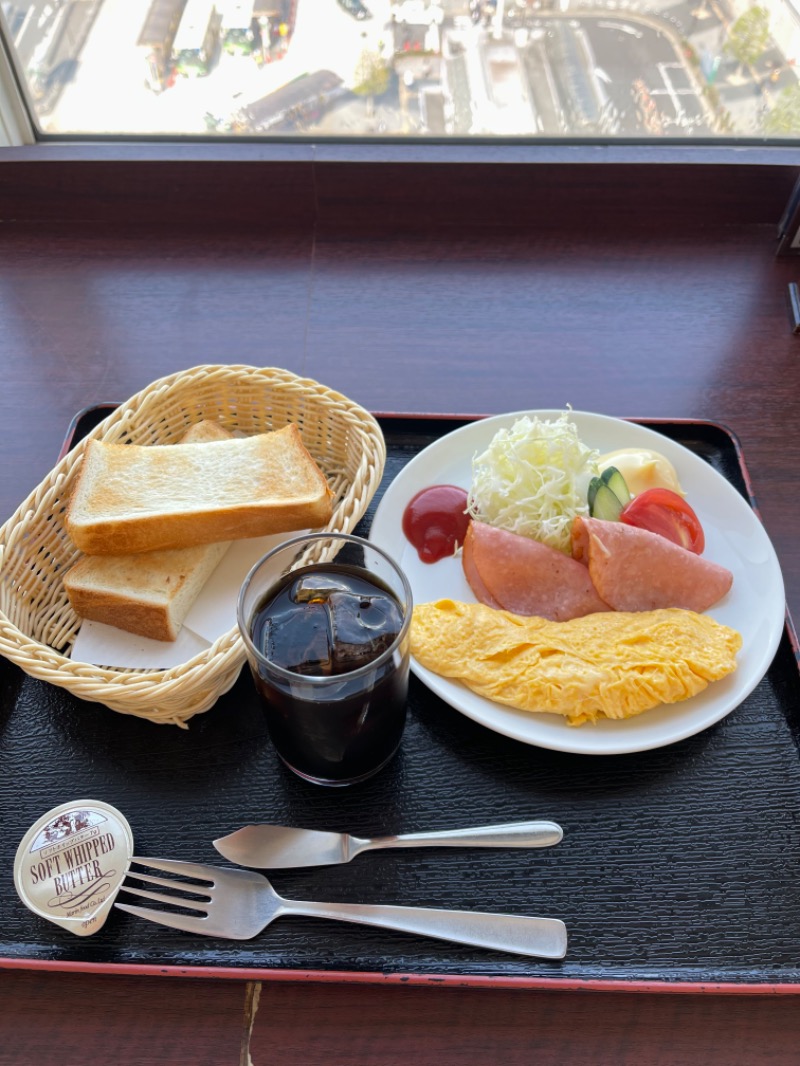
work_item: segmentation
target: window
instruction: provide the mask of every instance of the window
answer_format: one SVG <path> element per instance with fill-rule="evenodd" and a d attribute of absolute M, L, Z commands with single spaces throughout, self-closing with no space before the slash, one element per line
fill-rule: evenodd
<path fill-rule="evenodd" d="M 2 0 L 2 34 L 14 71 L 3 71 L 5 141 L 70 137 L 149 137 L 484 140 L 488 139 L 716 142 L 738 140 L 788 144 L 800 139 L 800 0 L 605 0 L 591 5 L 575 0 L 141 0 Z M 9 92 L 15 75 L 21 108 Z"/>

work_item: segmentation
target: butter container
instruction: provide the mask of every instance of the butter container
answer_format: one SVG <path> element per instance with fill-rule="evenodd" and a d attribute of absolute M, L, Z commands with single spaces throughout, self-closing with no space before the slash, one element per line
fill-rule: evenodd
<path fill-rule="evenodd" d="M 133 852 L 133 839 L 130 827 L 123 815 L 112 806 L 96 800 L 79 800 L 60 805 L 42 816 L 25 835 L 17 850 L 14 866 L 14 883 L 20 898 L 31 911 L 79 936 L 89 936 L 102 928 L 128 870 Z"/>

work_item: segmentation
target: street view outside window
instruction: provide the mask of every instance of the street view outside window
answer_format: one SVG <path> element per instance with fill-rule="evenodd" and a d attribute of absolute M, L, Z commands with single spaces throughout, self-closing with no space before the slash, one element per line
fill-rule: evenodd
<path fill-rule="evenodd" d="M 800 139 L 800 0 L 372 0 L 0 0 L 3 33 L 28 94 L 36 124 L 44 134 L 82 134 L 376 138 L 677 139 Z"/>

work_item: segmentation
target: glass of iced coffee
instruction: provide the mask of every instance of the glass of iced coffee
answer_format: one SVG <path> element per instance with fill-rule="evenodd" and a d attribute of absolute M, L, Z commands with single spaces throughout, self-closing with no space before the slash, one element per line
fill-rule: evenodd
<path fill-rule="evenodd" d="M 279 756 L 290 769 L 308 781 L 325 785 L 349 785 L 370 777 L 386 765 L 398 749 L 405 726 L 409 663 L 409 631 L 412 609 L 412 593 L 405 574 L 385 552 L 364 539 L 346 534 L 320 533 L 295 538 L 270 551 L 249 571 L 238 600 L 238 620 L 254 682 L 260 696 L 270 736 Z"/>

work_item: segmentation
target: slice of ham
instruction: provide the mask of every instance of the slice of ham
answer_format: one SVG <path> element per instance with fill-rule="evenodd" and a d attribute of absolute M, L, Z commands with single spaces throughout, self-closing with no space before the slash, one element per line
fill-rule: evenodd
<path fill-rule="evenodd" d="M 462 566 L 466 579 L 476 598 L 481 603 L 495 609 L 502 609 L 502 605 L 492 596 L 482 579 L 474 558 L 474 552 L 475 536 L 474 531 L 475 521 L 469 522 L 462 546 Z"/>
<path fill-rule="evenodd" d="M 734 578 L 730 571 L 691 552 L 652 532 L 618 522 L 576 517 L 572 527 L 573 558 L 586 565 L 597 593 L 614 609 L 620 611 L 645 611 L 663 608 L 681 608 L 701 613 L 719 601 L 730 589 Z"/>
<path fill-rule="evenodd" d="M 505 609 L 519 615 L 538 616 L 553 621 L 563 621 L 610 609 L 594 589 L 587 567 L 555 549 L 523 536 L 474 521 L 470 525 L 463 545 L 462 562 L 465 576 L 479 602 L 491 607 Z"/>

